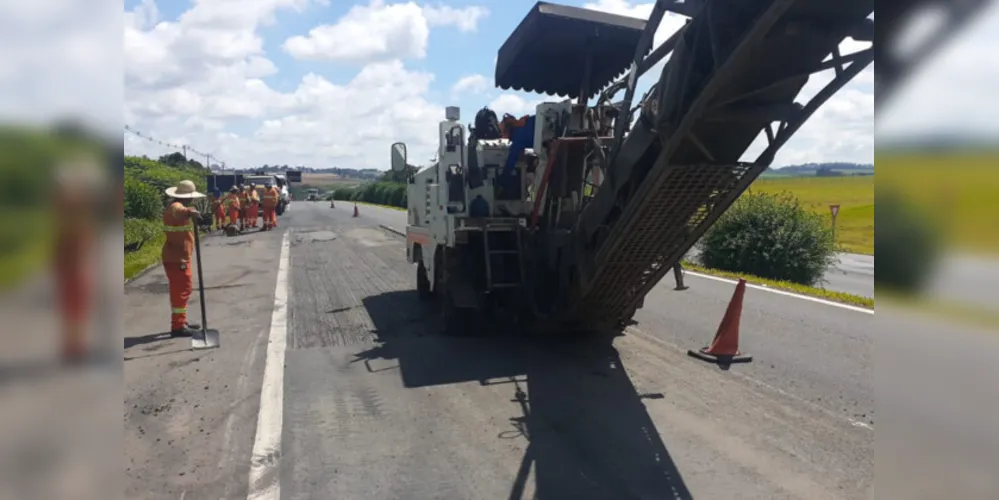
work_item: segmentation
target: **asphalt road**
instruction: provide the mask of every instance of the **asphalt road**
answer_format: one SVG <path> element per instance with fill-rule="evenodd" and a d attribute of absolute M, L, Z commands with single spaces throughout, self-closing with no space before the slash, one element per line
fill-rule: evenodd
<path fill-rule="evenodd" d="M 401 237 L 378 227 L 389 215 L 364 205 L 358 218 L 351 217 L 349 206 L 299 202 L 281 219 L 280 231 L 206 240 L 204 252 L 210 323 L 224 332 L 222 349 L 191 352 L 184 341 L 156 336 L 168 323 L 165 280 L 158 268 L 125 287 L 125 495 L 129 498 L 279 498 L 320 498 L 803 498 L 867 498 L 874 483 L 874 339 L 896 346 L 883 366 L 908 360 L 947 362 L 989 387 L 999 383 L 992 365 L 960 366 L 960 355 L 988 352 L 989 345 L 973 332 L 942 342 L 929 332 L 933 323 L 902 316 L 887 324 L 872 314 L 757 289 L 748 290 L 741 323 L 742 347 L 757 360 L 723 371 L 685 356 L 686 349 L 700 347 L 711 339 L 733 290 L 731 283 L 690 276 L 690 289 L 679 293 L 662 284 L 651 292 L 634 328 L 617 338 L 547 339 L 510 336 L 455 338 L 440 336 L 432 307 L 417 300 Z M 919 498 L 946 485 L 951 496 L 975 499 L 999 491 L 987 465 L 999 456 L 989 439 L 971 440 L 981 453 L 968 462 L 940 455 L 941 443 L 913 438 L 943 435 L 924 431 L 942 425 L 967 438 L 995 428 L 996 402 L 978 398 L 976 430 L 954 408 L 939 408 L 901 378 L 904 387 L 880 414 L 923 416 L 909 432 L 887 433 L 910 460 L 892 460 L 887 470 L 915 490 L 891 498 Z M 985 471 L 974 489 L 960 489 L 933 476 L 947 470 Z M 931 370 L 909 370 L 923 388 L 940 389 L 925 382 Z M 935 450 L 933 467 L 917 450 Z M 905 342 L 919 326 L 919 344 Z M 935 360 L 943 346 L 949 356 Z"/>

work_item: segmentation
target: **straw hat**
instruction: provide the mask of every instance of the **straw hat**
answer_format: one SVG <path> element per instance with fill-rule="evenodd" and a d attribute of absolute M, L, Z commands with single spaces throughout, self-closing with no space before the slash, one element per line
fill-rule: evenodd
<path fill-rule="evenodd" d="M 196 191 L 196 186 L 191 180 L 184 180 L 179 182 L 177 186 L 168 188 L 165 191 L 168 197 L 179 199 L 185 199 L 202 198 L 206 195 Z"/>
<path fill-rule="evenodd" d="M 77 158 L 63 163 L 58 166 L 55 172 L 55 181 L 58 186 L 68 188 L 94 189 L 103 186 L 107 183 L 106 171 L 99 166 L 94 160 L 87 158 Z"/>

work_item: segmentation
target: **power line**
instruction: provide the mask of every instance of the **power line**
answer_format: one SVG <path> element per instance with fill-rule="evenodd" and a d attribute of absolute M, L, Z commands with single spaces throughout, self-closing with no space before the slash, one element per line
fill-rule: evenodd
<path fill-rule="evenodd" d="M 189 158 L 187 153 L 189 152 L 196 156 L 204 157 L 208 163 L 206 167 L 211 169 L 211 160 L 214 159 L 216 163 L 224 166 L 226 162 L 223 161 L 211 153 L 204 152 L 187 145 L 172 143 L 160 140 L 152 136 L 135 129 L 128 125 L 124 126 L 125 131 L 153 143 L 169 148 L 181 150 L 185 158 Z"/>

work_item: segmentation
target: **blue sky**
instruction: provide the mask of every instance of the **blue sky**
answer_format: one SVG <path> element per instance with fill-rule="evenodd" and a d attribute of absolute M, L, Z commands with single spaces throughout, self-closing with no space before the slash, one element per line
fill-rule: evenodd
<path fill-rule="evenodd" d="M 426 3 L 379 0 L 351 4 L 332 0 L 199 0 L 195 2 L 168 0 L 125 0 L 125 124 L 167 143 L 192 145 L 231 166 L 250 167 L 263 163 L 300 164 L 317 167 L 387 168 L 387 146 L 398 139 L 407 142 L 417 158 L 429 158 L 436 145 L 436 122 L 442 119 L 445 105 L 459 105 L 466 123 L 485 104 L 498 113 L 525 114 L 548 96 L 501 91 L 493 87 L 494 57 L 501 44 L 534 5 L 534 1 L 482 2 L 471 0 Z M 816 161 L 873 161 L 873 74 L 869 72 L 843 91 L 803 128 L 775 161 L 776 165 Z M 592 3 L 564 2 L 639 18 L 646 18 L 653 4 L 622 0 L 599 0 Z M 168 148 L 125 134 L 127 152 L 155 156 L 171 152 Z M 665 20 L 655 39 L 662 41 L 684 22 L 682 16 L 673 16 Z M 654 69 L 639 87 L 647 87 L 658 73 Z M 805 89 L 814 93 L 822 84 L 818 80 Z"/>

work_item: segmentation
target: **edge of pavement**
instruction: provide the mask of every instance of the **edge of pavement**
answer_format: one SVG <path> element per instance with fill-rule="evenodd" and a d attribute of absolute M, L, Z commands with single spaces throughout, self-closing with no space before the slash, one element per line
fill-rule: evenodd
<path fill-rule="evenodd" d="M 383 229 L 399 236 L 406 237 L 406 236 L 405 232 L 396 229 L 384 224 L 379 224 L 379 227 Z"/>

